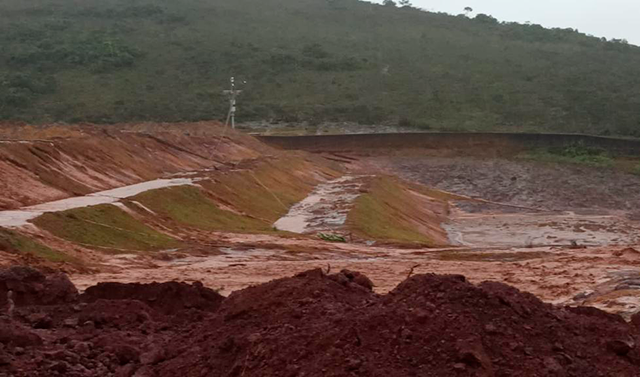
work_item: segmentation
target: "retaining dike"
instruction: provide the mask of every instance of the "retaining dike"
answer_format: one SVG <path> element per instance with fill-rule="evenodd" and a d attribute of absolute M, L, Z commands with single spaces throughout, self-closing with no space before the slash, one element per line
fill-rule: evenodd
<path fill-rule="evenodd" d="M 376 150 L 426 149 L 439 150 L 459 150 L 463 152 L 473 153 L 506 155 L 520 152 L 527 149 L 563 147 L 579 143 L 589 147 L 596 147 L 604 149 L 617 156 L 640 156 L 640 140 L 569 134 L 530 134 L 520 133 L 516 134 L 502 133 L 389 133 L 385 134 L 316 135 L 300 136 L 259 136 L 259 139 L 271 145 L 290 150 L 304 150 L 314 152 L 360 152 L 369 153 Z"/>

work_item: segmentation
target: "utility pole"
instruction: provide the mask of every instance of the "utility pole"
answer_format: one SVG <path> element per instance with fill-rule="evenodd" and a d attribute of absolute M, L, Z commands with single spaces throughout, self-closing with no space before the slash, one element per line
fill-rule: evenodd
<path fill-rule="evenodd" d="M 230 103 L 230 107 L 227 119 L 227 125 L 231 121 L 232 128 L 235 128 L 235 124 L 236 102 L 236 97 L 243 91 L 239 90 L 236 90 L 235 85 L 235 78 L 231 76 L 230 83 L 230 90 L 223 91 L 223 93 L 229 96 Z"/>

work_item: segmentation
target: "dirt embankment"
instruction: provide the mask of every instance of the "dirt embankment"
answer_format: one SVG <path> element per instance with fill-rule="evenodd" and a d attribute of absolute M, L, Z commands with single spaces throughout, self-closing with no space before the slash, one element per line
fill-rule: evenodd
<path fill-rule="evenodd" d="M 0 322 L 0 373 L 17 377 L 54 376 L 82 377 L 87 376 L 233 376 L 524 376 L 637 376 L 640 369 L 640 317 L 635 317 L 631 323 L 596 309 L 556 307 L 543 303 L 533 296 L 499 283 L 470 284 L 461 276 L 416 275 L 408 279 L 386 296 L 371 292 L 372 282 L 365 276 L 348 270 L 329 276 L 319 269 L 236 292 L 226 299 L 198 284 L 100 285 L 79 296 L 69 283 L 56 284 L 59 300 L 24 300 L 33 285 L 45 283 L 50 279 L 31 270 L 25 275 L 36 276 L 36 280 L 20 280 L 25 268 L 15 268 L 1 273 L 0 287 L 13 289 L 17 305 L 11 318 L 6 315 L 6 304 Z M 180 305 L 168 305 L 163 296 L 175 298 Z"/>
<path fill-rule="evenodd" d="M 436 190 L 431 190 L 424 186 L 414 184 L 389 176 L 376 176 L 370 178 L 362 189 L 362 195 L 356 199 L 353 207 L 348 215 L 347 222 L 348 228 L 356 239 L 371 240 L 385 244 L 397 244 L 416 247 L 444 247 L 449 245 L 448 237 L 441 225 L 447 218 L 449 214 L 449 201 L 456 197 Z"/>
<path fill-rule="evenodd" d="M 94 126 L 58 126 L 38 127 L 17 125 L 0 127 L 0 187 L 0 210 L 12 209 L 78 195 L 82 195 L 168 176 L 175 173 L 219 166 L 222 162 L 229 163 L 258 157 L 271 150 L 254 139 L 231 130 L 225 130 L 218 122 L 165 125 L 142 124 L 136 125 Z"/>
<path fill-rule="evenodd" d="M 161 250 L 180 250 L 182 256 L 215 241 L 214 231 L 244 233 L 273 232 L 272 224 L 294 204 L 303 199 L 319 182 L 342 175 L 340 165 L 309 154 L 273 149 L 251 137 L 212 122 L 191 124 L 144 124 L 99 126 L 38 127 L 28 126 L 0 127 L 0 133 L 7 141 L 0 143 L 0 189 L 0 210 L 72 196 L 67 199 L 2 212 L 1 225 L 13 229 L 0 229 L 0 264 L 37 264 L 33 259 L 40 259 L 66 271 L 93 268 L 101 262 L 103 253 L 149 254 Z"/>
<path fill-rule="evenodd" d="M 274 145 L 287 149 L 296 149 L 317 152 L 330 152 L 353 153 L 364 155 L 379 155 L 380 151 L 393 152 L 412 150 L 436 150 L 444 153 L 458 155 L 509 156 L 520 153 L 524 150 L 536 148 L 561 147 L 578 144 L 590 147 L 603 148 L 615 155 L 630 156 L 640 156 L 640 140 L 566 134 L 533 134 L 485 133 L 387 133 L 385 134 L 326 135 L 302 136 L 263 136 L 259 138 L 266 143 Z"/>
<path fill-rule="evenodd" d="M 261 137 L 264 142 L 288 149 L 297 149 L 321 153 L 346 159 L 353 159 L 358 156 L 357 164 L 366 166 L 365 171 L 377 171 L 381 169 L 410 181 L 459 194 L 512 205 L 559 211 L 591 211 L 624 213 L 633 218 L 640 218 L 637 206 L 640 189 L 639 163 L 640 141 L 575 135 L 481 134 L 423 134 L 336 135 L 291 137 Z M 588 153 L 602 153 L 593 159 L 563 158 L 555 152 L 573 149 Z M 487 208 L 484 204 L 481 208 L 463 208 L 471 212 Z M 507 211 L 506 207 L 491 208 Z"/>
<path fill-rule="evenodd" d="M 314 191 L 302 201 L 293 206 L 287 215 L 278 220 L 274 225 L 280 229 L 302 234 L 317 234 L 321 232 L 325 234 L 340 235 L 350 242 L 371 245 L 375 244 L 398 245 L 404 247 L 441 247 L 449 245 L 446 233 L 441 226 L 449 214 L 448 200 L 455 197 L 442 192 L 406 182 L 391 176 L 379 176 L 371 175 L 355 176 L 346 175 L 337 179 L 318 185 Z"/>

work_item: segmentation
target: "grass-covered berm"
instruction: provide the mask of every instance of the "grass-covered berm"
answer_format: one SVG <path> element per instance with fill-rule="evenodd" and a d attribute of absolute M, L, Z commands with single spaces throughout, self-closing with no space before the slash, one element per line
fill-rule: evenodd
<path fill-rule="evenodd" d="M 110 251 L 119 251 L 123 252 L 157 250 L 177 247 L 178 241 L 147 226 L 116 206 L 109 204 L 105 204 L 59 212 L 46 213 L 32 222 L 41 229 L 45 230 L 59 237 L 86 247 L 101 248 Z"/>
<path fill-rule="evenodd" d="M 346 270 L 333 274 L 326 274 L 318 269 L 241 290 L 225 298 L 199 283 L 99 284 L 80 294 L 63 274 L 48 275 L 23 267 L 0 270 L 0 294 L 3 311 L 0 321 L 0 373 L 18 377 L 184 376 L 189 377 L 229 376 L 389 376 L 393 377 L 418 376 L 448 377 L 469 376 L 541 376 L 592 377 L 601 376 L 636 377 L 640 368 L 640 318 L 637 314 L 630 322 L 596 309 L 555 306 L 543 303 L 535 297 L 504 284 L 490 282 L 474 285 L 457 275 L 416 275 L 408 278 L 387 295 L 372 293 L 372 281 L 363 274 Z M 14 290 L 12 316 L 6 314 L 6 292 Z"/>
<path fill-rule="evenodd" d="M 75 260 L 64 253 L 55 250 L 29 237 L 12 230 L 0 228 L 0 251 L 12 254 L 26 254 L 52 262 L 71 262 Z"/>
<path fill-rule="evenodd" d="M 409 183 L 391 176 L 378 176 L 369 180 L 363 194 L 356 199 L 347 219 L 347 227 L 356 237 L 388 243 L 398 243 L 429 247 L 445 246 L 449 244 L 448 236 L 441 226 L 446 220 L 450 212 L 449 201 L 456 199 L 466 199 L 455 195 L 436 190 L 431 190 L 423 186 Z"/>
<path fill-rule="evenodd" d="M 295 235 L 275 228 L 274 223 L 289 212 L 293 206 L 309 196 L 320 184 L 348 174 L 349 169 L 332 157 L 271 147 L 252 137 L 214 123 L 180 124 L 152 124 L 148 123 L 104 127 L 88 125 L 70 126 L 6 126 L 0 130 L 9 141 L 0 145 L 0 182 L 10 188 L 0 194 L 9 211 L 0 212 L 0 227 L 6 225 L 0 245 L 1 263 L 35 264 L 33 258 L 69 272 L 74 267 L 102 269 L 109 260 L 137 255 L 139 260 L 175 259 L 188 255 L 206 256 L 221 252 L 219 247 L 233 247 L 235 241 L 221 241 L 226 237 L 256 235 L 272 237 L 271 248 L 287 238 L 298 237 L 307 240 L 317 240 L 317 234 Z M 347 221 L 338 231 L 350 234 L 356 243 L 373 242 L 422 248 L 448 245 L 447 235 L 440 225 L 448 217 L 449 201 L 460 198 L 388 176 L 371 176 L 365 179 L 366 183 L 354 203 L 343 203 L 348 212 Z M 26 184 L 39 188 L 32 191 L 25 190 Z M 25 204 L 37 204 L 31 207 L 18 208 Z M 14 182 L 16 175 L 25 178 Z M 61 202 L 50 199 L 66 199 Z"/>
<path fill-rule="evenodd" d="M 0 217 L 0 263 L 34 263 L 33 258 L 59 266 L 63 264 L 79 266 L 97 253 L 153 255 L 159 251 L 184 249 L 198 243 L 193 236 L 214 232 L 282 234 L 271 225 L 295 203 L 305 198 L 319 182 L 341 176 L 343 168 L 335 162 L 303 152 L 284 151 L 270 147 L 251 137 L 214 122 L 183 124 L 138 124 L 114 125 L 107 128 L 91 125 L 62 126 L 58 125 L 37 126 L 14 124 L 0 125 L 0 136 L 7 140 L 0 144 L 0 188 L 0 209 L 5 210 Z M 166 187 L 163 182 L 176 182 Z"/>
<path fill-rule="evenodd" d="M 149 255 L 159 251 L 183 249 L 194 245 L 193 237 L 210 232 L 242 233 L 284 235 L 273 227 L 273 221 L 285 214 L 293 204 L 303 199 L 321 179 L 336 177 L 341 172 L 330 167 L 331 163 L 316 166 L 291 152 L 286 159 L 278 158 L 252 161 L 245 166 L 239 165 L 226 171 L 202 172 L 193 184 L 149 190 L 114 204 L 104 204 L 73 209 L 65 211 L 45 213 L 32 221 L 38 228 L 76 245 L 109 253 L 135 253 Z"/>

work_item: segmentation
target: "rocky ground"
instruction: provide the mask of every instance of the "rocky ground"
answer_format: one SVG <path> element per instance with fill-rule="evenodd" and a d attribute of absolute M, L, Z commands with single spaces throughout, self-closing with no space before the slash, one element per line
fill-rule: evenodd
<path fill-rule="evenodd" d="M 236 292 L 225 298 L 199 284 L 102 284 L 89 288 L 81 295 L 63 274 L 44 274 L 28 268 L 16 267 L 0 271 L 0 297 L 5 298 L 0 326 L 0 376 L 26 376 L 127 376 L 146 377 L 159 376 L 417 376 L 637 376 L 640 369 L 640 320 L 636 315 L 629 324 L 617 316 L 589 308 L 554 307 L 504 284 L 496 283 L 471 284 L 461 275 L 415 275 L 407 279 L 386 295 L 372 292 L 372 282 L 365 275 L 345 270 L 331 275 L 317 269 Z M 13 292 L 14 308 L 10 316 L 6 299 L 9 289 Z"/>

